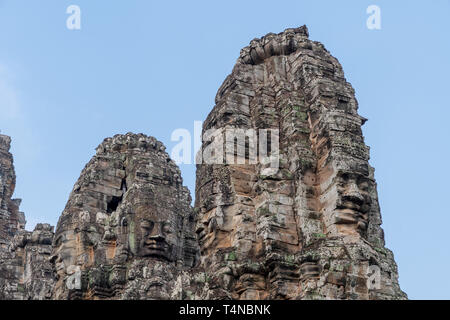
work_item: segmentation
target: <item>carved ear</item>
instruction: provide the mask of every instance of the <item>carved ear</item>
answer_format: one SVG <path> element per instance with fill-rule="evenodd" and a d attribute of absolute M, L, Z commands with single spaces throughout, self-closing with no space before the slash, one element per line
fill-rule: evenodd
<path fill-rule="evenodd" d="M 136 236 L 135 232 L 136 226 L 133 220 L 132 219 L 129 223 L 128 235 L 127 240 L 129 250 L 133 255 L 137 256 L 137 251 Z"/>

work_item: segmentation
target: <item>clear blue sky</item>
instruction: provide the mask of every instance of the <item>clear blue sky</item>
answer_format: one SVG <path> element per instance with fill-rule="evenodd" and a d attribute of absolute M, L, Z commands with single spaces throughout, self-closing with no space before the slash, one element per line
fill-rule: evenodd
<path fill-rule="evenodd" d="M 56 223 L 74 184 L 84 166 L 94 154 L 95 148 L 104 138 L 118 133 L 141 132 L 154 136 L 165 143 L 169 151 L 176 144 L 170 141 L 171 132 L 179 127 L 193 130 L 194 120 L 203 120 L 212 108 L 217 89 L 230 72 L 242 48 L 253 38 L 305 24 L 309 27 L 311 39 L 320 41 L 342 63 L 347 79 L 355 88 L 361 115 L 370 119 L 363 129 L 367 144 L 371 147 L 371 164 L 375 167 L 387 245 L 394 253 L 399 266 L 401 287 L 413 299 L 449 298 L 450 279 L 447 275 L 450 265 L 449 239 L 450 213 L 448 202 L 450 174 L 448 170 L 449 146 L 450 0 L 414 1 L 361 0 L 349 1 L 210 1 L 136 1 L 48 0 L 44 1 L 0 0 L 0 130 L 12 136 L 17 178 L 16 197 L 22 198 L 29 229 L 39 222 Z M 82 9 L 81 30 L 71 31 L 66 28 L 66 8 L 73 3 Z M 381 8 L 382 30 L 368 30 L 366 8 L 373 3 Z M 185 184 L 194 192 L 195 165 L 181 165 Z"/>

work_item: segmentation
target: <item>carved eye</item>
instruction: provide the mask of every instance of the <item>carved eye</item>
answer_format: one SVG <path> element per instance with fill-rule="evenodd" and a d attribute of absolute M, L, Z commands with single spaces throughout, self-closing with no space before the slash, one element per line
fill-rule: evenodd
<path fill-rule="evenodd" d="M 368 191 L 369 187 L 369 183 L 366 181 L 360 181 L 358 185 L 360 189 L 364 191 Z"/>
<path fill-rule="evenodd" d="M 141 224 L 141 228 L 145 229 L 146 230 L 151 231 L 153 229 L 154 225 L 155 224 L 151 221 L 142 221 Z"/>
<path fill-rule="evenodd" d="M 164 223 L 162 227 L 162 232 L 167 234 L 171 233 L 170 224 L 168 223 Z"/>
<path fill-rule="evenodd" d="M 347 173 L 343 173 L 341 177 L 342 177 L 342 180 L 347 181 L 350 179 L 350 175 Z"/>

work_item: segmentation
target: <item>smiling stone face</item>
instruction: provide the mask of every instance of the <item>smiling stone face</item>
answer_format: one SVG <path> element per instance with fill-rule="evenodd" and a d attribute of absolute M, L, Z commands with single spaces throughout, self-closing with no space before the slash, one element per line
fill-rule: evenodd
<path fill-rule="evenodd" d="M 371 205 L 371 198 L 369 192 L 372 182 L 370 179 L 359 173 L 339 171 L 336 177 L 336 185 L 338 194 L 338 198 L 336 203 L 335 218 L 335 224 L 351 225 L 351 228 L 363 232 L 367 229 L 368 215 Z"/>
<path fill-rule="evenodd" d="M 141 230 L 142 238 L 140 242 L 140 256 L 154 256 L 159 257 L 168 258 L 170 253 L 173 246 L 169 245 L 166 239 L 167 235 L 170 233 L 170 223 L 167 221 L 155 221 L 148 219 L 141 222 L 140 226 Z"/>
<path fill-rule="evenodd" d="M 65 272 L 66 266 L 74 265 L 73 261 L 74 259 L 72 256 L 72 248 L 75 240 L 73 236 L 73 232 L 68 231 L 60 234 L 56 235 L 53 242 L 54 254 L 52 257 L 52 259 L 55 264 L 57 274 L 60 275 Z"/>
<path fill-rule="evenodd" d="M 182 241 L 176 235 L 175 224 L 176 226 L 176 216 L 172 214 L 168 214 L 158 215 L 156 212 L 143 208 L 142 212 L 137 214 L 137 217 L 142 217 L 137 225 L 136 232 L 139 238 L 137 255 L 143 257 L 155 257 L 164 259 L 170 261 L 175 261 L 179 242 Z"/>
<path fill-rule="evenodd" d="M 183 232 L 183 217 L 174 210 L 167 207 L 166 203 L 162 201 L 156 201 L 154 190 L 146 188 L 132 188 L 125 197 L 125 201 L 130 200 L 127 214 L 123 217 L 130 222 L 127 234 L 127 239 L 131 253 L 136 257 L 142 258 L 147 257 L 155 258 L 167 262 L 175 262 L 182 260 Z"/>

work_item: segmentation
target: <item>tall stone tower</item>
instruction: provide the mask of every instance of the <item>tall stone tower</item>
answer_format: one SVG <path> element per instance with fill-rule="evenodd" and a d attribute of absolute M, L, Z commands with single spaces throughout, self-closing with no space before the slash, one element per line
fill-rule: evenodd
<path fill-rule="evenodd" d="M 25 222 L 24 215 L 19 212 L 19 208 L 20 200 L 14 200 L 11 198 L 14 192 L 16 179 L 13 163 L 13 158 L 10 151 L 11 138 L 5 135 L 0 135 L 0 299 L 20 299 L 20 293 L 18 292 L 19 270 L 20 266 L 14 259 L 14 255 L 9 249 L 11 243 L 21 224 L 22 228 Z"/>
<path fill-rule="evenodd" d="M 202 267 L 220 276 L 213 296 L 238 299 L 402 299 L 407 297 L 399 288 L 397 268 L 392 252 L 385 247 L 373 168 L 369 164 L 369 148 L 365 145 L 361 127 L 367 121 L 357 113 L 358 106 L 352 86 L 346 81 L 341 65 L 320 43 L 309 40 L 308 29 L 304 26 L 254 40 L 242 50 L 235 66 L 218 91 L 215 106 L 204 123 L 203 132 L 202 164 L 198 164 L 196 190 L 197 232 L 201 249 Z M 276 158 L 277 167 L 268 166 Z"/>
<path fill-rule="evenodd" d="M 38 224 L 33 232 L 25 231 L 25 214 L 19 210 L 21 199 L 11 199 L 15 188 L 16 178 L 12 155 L 9 151 L 11 143 L 11 138 L 5 135 L 0 135 L 0 300 L 20 300 L 29 299 L 40 300 L 49 299 L 54 282 L 52 268 L 49 260 L 53 235 L 53 227 L 47 224 Z"/>
<path fill-rule="evenodd" d="M 163 144 L 152 137 L 130 133 L 105 139 L 76 182 L 56 229 L 47 224 L 38 224 L 33 232 L 25 231 L 25 215 L 19 211 L 20 200 L 11 199 L 16 185 L 9 137 L 0 134 L 0 299 L 322 299 L 407 299 L 398 284 L 398 271 L 392 252 L 386 248 L 373 168 L 369 164 L 369 148 L 365 145 L 361 127 L 367 121 L 357 113 L 358 106 L 352 86 L 346 81 L 340 63 L 318 42 L 309 40 L 308 29 L 304 26 L 253 40 L 249 46 L 243 49 L 233 70 L 218 90 L 215 106 L 204 123 L 202 148 L 198 157 L 195 208 L 191 207 L 190 192 L 183 186 L 180 170 L 165 151 Z"/>
<path fill-rule="evenodd" d="M 97 148 L 97 153 L 85 167 L 74 187 L 66 206 L 58 222 L 53 243 L 53 254 L 51 260 L 55 267 L 57 281 L 53 291 L 53 299 L 180 299 L 176 284 L 181 271 L 193 266 L 198 259 L 198 252 L 194 230 L 195 221 L 190 203 L 191 199 L 189 192 L 183 185 L 179 169 L 169 157 L 162 143 L 147 135 L 130 133 L 105 139 Z"/>
<path fill-rule="evenodd" d="M 19 229 L 24 228 L 25 221 L 24 214 L 19 211 L 20 199 L 11 199 L 15 189 L 16 179 L 12 154 L 9 152 L 11 143 L 11 138 L 5 135 L 0 135 L 0 247 L 5 248 L 10 242 Z"/>

